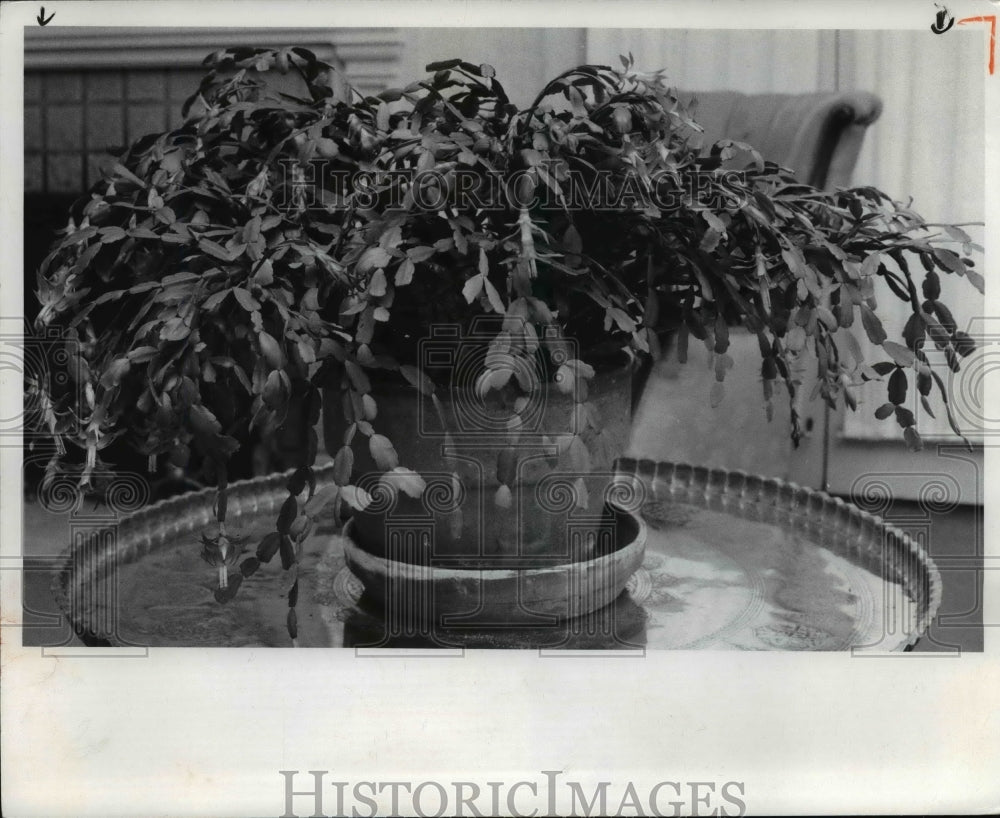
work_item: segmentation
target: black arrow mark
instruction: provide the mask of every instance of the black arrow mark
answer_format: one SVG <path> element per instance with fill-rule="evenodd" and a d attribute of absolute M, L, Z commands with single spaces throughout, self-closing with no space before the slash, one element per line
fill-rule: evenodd
<path fill-rule="evenodd" d="M 953 26 L 955 21 L 946 8 L 935 3 L 939 10 L 936 14 L 935 23 L 930 26 L 932 32 L 936 34 L 942 34 L 946 32 Z"/>
<path fill-rule="evenodd" d="M 41 7 L 40 12 L 36 19 L 40 26 L 44 26 L 48 24 L 53 18 L 55 14 L 54 11 L 47 19 L 45 16 L 44 7 Z"/>

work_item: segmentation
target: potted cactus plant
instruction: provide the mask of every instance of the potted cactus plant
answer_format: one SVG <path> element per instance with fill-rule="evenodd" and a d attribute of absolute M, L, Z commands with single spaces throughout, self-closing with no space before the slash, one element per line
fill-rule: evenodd
<path fill-rule="evenodd" d="M 607 477 L 625 442 L 633 376 L 666 345 L 683 361 L 691 335 L 714 353 L 717 402 L 729 367 L 729 326 L 741 322 L 759 338 L 763 395 L 768 412 L 777 381 L 795 397 L 794 361 L 808 350 L 817 356 L 817 393 L 832 406 L 841 398 L 855 409 L 854 388 L 863 381 L 885 381 L 888 399 L 874 414 L 894 418 L 911 448 L 921 445 L 906 393 L 912 385 L 927 408 L 936 386 L 947 413 L 946 393 L 923 348 L 928 338 L 956 369 L 972 346 L 940 299 L 939 274 L 959 275 L 984 288 L 969 256 L 979 250 L 959 228 L 928 225 L 918 214 L 870 186 L 827 193 L 799 183 L 748 145 L 724 140 L 701 152 L 690 141 L 699 128 L 658 74 L 591 64 L 559 74 L 523 111 L 511 104 L 491 67 L 455 59 L 431 64 L 427 78 L 372 96 L 361 95 L 306 49 L 229 49 L 212 55 L 181 127 L 137 141 L 78 205 L 38 274 L 39 325 L 67 334 L 69 390 L 52 380 L 30 383 L 57 447 L 47 474 L 73 470 L 87 487 L 106 446 L 120 438 L 156 461 L 199 462 L 218 488 L 214 525 L 202 537 L 203 555 L 218 571 L 217 597 L 224 602 L 277 554 L 290 576 L 288 629 L 296 635 L 297 559 L 319 516 L 351 517 L 355 569 L 372 585 L 393 560 L 425 567 L 446 558 L 452 588 L 485 570 L 523 572 L 612 560 L 611 586 L 578 606 L 550 609 L 567 616 L 610 601 L 641 560 L 642 534 L 605 505 Z M 225 527 L 232 457 L 255 434 L 269 443 L 287 470 L 287 495 L 271 533 L 249 547 Z M 550 553 L 567 509 L 590 508 L 609 516 L 617 536 Z M 900 340 L 887 339 L 872 289 L 879 277 L 912 311 Z M 393 516 L 431 518 L 434 542 L 416 540 L 392 555 L 385 535 Z M 850 330 L 857 321 L 883 355 L 866 362 Z M 317 462 L 326 457 L 331 481 L 317 483 Z"/>

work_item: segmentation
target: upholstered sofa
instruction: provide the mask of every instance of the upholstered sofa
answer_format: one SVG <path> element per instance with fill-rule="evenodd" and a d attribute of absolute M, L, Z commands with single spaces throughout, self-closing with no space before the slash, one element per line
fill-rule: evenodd
<path fill-rule="evenodd" d="M 682 95 L 682 100 L 690 104 L 694 119 L 705 129 L 701 139 L 706 147 L 719 138 L 728 138 L 751 144 L 766 157 L 792 170 L 800 180 L 821 188 L 848 187 L 861 148 L 866 128 L 879 117 L 883 105 L 877 96 L 864 92 L 789 94 L 746 94 L 730 91 L 715 92 L 693 92 Z"/>

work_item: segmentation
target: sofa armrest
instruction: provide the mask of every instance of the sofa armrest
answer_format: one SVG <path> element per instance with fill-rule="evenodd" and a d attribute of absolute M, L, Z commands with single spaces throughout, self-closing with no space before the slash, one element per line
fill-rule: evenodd
<path fill-rule="evenodd" d="M 876 96 L 865 91 L 839 94 L 830 112 L 829 146 L 823 145 L 813 171 L 820 177 L 820 182 L 811 182 L 814 186 L 832 189 L 848 186 L 862 146 L 866 129 L 880 116 L 883 102 Z"/>

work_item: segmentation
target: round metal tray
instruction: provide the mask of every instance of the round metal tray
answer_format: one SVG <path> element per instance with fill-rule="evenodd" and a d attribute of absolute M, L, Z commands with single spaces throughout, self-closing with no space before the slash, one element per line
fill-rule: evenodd
<path fill-rule="evenodd" d="M 645 460 L 621 459 L 619 470 L 636 476 L 637 507 L 649 526 L 645 560 L 614 603 L 579 619 L 511 628 L 470 617 L 446 627 L 395 620 L 370 602 L 344 562 L 344 540 L 331 524 L 320 524 L 305 545 L 299 573 L 299 645 L 336 647 L 527 648 L 581 649 L 904 650 L 916 643 L 936 614 L 941 594 L 940 576 L 930 557 L 904 532 L 842 500 L 794 484 L 733 471 Z M 284 624 L 289 577 L 274 560 L 244 582 L 235 600 L 223 605 L 214 600 L 215 571 L 201 561 L 198 534 L 212 524 L 213 489 L 171 498 L 126 516 L 113 529 L 96 530 L 65 551 L 52 586 L 55 597 L 85 643 L 128 646 L 291 646 Z M 285 495 L 285 474 L 232 484 L 229 502 L 229 528 L 250 537 L 250 549 L 271 526 Z M 320 484 L 333 479 L 330 468 L 317 469 Z"/>

